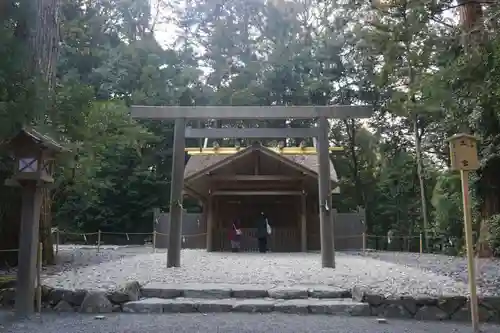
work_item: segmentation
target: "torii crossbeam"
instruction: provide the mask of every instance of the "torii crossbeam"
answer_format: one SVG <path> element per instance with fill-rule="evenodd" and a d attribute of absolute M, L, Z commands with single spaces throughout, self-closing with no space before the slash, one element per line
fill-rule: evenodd
<path fill-rule="evenodd" d="M 330 172 L 329 159 L 329 129 L 328 118 L 344 119 L 349 118 L 369 118 L 373 112 L 371 107 L 367 106 L 333 105 L 331 106 L 131 106 L 131 113 L 133 118 L 156 120 L 175 120 L 171 193 L 169 244 L 167 255 L 167 267 L 180 267 L 182 212 L 182 195 L 184 184 L 185 142 L 187 133 L 190 137 L 199 137 L 270 138 L 295 136 L 300 137 L 317 137 L 319 167 L 318 178 L 322 267 L 335 268 L 335 260 L 333 238 L 333 222 L 330 214 L 331 206 Z M 305 129 L 273 128 L 231 129 L 188 129 L 186 133 L 186 120 L 200 119 L 251 119 L 255 120 L 276 119 L 317 119 L 318 127 Z"/>

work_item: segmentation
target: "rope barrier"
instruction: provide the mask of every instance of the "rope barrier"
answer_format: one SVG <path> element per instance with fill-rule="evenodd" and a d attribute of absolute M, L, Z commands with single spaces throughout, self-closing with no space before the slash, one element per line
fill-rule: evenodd
<path fill-rule="evenodd" d="M 153 232 L 106 232 L 102 231 L 101 234 L 104 235 L 125 235 L 128 239 L 130 235 L 153 235 Z M 59 234 L 63 235 L 86 236 L 98 235 L 100 232 L 77 233 L 73 232 L 59 231 Z M 419 239 L 421 235 L 414 235 L 410 236 L 391 236 L 388 238 L 395 239 Z M 351 238 L 362 237 L 362 234 L 355 235 L 335 235 L 335 238 Z M 388 236 L 381 235 L 365 234 L 367 238 L 376 238 L 387 239 Z M 447 240 L 448 236 L 432 236 L 427 239 L 442 239 Z M 206 233 L 198 233 L 200 234 L 182 235 L 187 237 L 190 236 L 197 236 L 206 235 Z M 168 235 L 168 233 L 163 233 L 156 231 L 156 235 Z"/>
<path fill-rule="evenodd" d="M 204 233 L 200 233 L 200 234 L 182 235 L 180 236 L 184 237 L 192 237 L 205 236 L 208 234 Z M 156 232 L 156 235 L 166 236 L 170 235 L 165 233 Z"/>
<path fill-rule="evenodd" d="M 123 233 L 117 232 L 101 232 L 101 234 L 116 235 L 147 235 L 151 235 L 154 233 L 152 232 L 137 233 L 131 232 L 127 232 Z"/>
<path fill-rule="evenodd" d="M 96 235 L 98 234 L 98 232 L 88 233 L 76 233 L 72 232 L 58 231 L 59 234 L 69 235 L 82 236 L 87 235 L 85 236 Z"/>
<path fill-rule="evenodd" d="M 129 242 L 131 240 L 129 236 L 152 236 L 152 241 L 153 249 L 156 249 L 157 236 L 169 236 L 169 234 L 156 231 L 150 232 L 101 232 L 103 231 L 82 233 L 64 231 L 54 227 L 51 232 L 56 234 L 56 238 L 55 247 L 57 256 L 60 243 L 59 236 L 62 235 L 76 236 L 83 237 L 84 241 L 88 242 L 87 236 L 93 236 L 97 235 L 97 250 L 99 253 L 102 243 L 102 235 L 124 235 Z M 363 247 L 363 253 L 367 248 L 367 243 L 371 240 L 377 239 L 381 240 L 385 243 L 391 244 L 395 241 L 415 240 L 419 240 L 418 245 L 421 254 L 423 251 L 423 234 L 407 236 L 377 235 L 363 233 L 356 235 L 335 235 L 335 240 L 362 239 Z M 198 237 L 206 237 L 208 233 L 200 233 L 196 234 L 181 235 L 183 244 L 188 239 Z M 449 237 L 443 236 L 433 236 L 428 238 L 428 240 L 445 242 L 449 241 Z M 5 249 L 0 251 L 0 253 L 5 252 L 18 252 L 18 249 Z M 312 234 L 313 237 L 318 237 L 320 234 Z M 221 230 L 221 233 L 226 233 L 228 230 Z"/>

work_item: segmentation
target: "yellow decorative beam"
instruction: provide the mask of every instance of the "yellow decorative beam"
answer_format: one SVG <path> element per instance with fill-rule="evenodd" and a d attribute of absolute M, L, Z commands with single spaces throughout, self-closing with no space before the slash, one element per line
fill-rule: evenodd
<path fill-rule="evenodd" d="M 224 147 L 220 147 L 218 148 L 204 148 L 200 150 L 200 148 L 186 148 L 185 151 L 190 155 L 195 156 L 218 155 L 233 155 L 246 148 Z M 274 147 L 265 147 L 279 154 L 288 155 L 316 155 L 317 151 L 315 147 L 286 147 L 282 148 Z M 341 147 L 330 147 L 329 150 L 331 152 L 343 152 L 345 148 Z"/>

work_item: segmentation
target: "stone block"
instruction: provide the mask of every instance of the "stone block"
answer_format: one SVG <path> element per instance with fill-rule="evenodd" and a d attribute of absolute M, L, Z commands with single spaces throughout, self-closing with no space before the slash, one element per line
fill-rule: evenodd
<path fill-rule="evenodd" d="M 116 290 L 115 291 L 111 291 L 106 294 L 109 300 L 114 304 L 122 304 L 131 301 L 130 296 L 126 293 L 122 291 Z"/>
<path fill-rule="evenodd" d="M 384 300 L 383 303 L 384 304 L 400 305 L 412 315 L 412 316 L 415 315 L 419 307 L 419 306 L 414 298 L 410 296 L 402 296 L 398 297 L 396 296 L 392 296 L 394 297 L 389 297 Z"/>
<path fill-rule="evenodd" d="M 173 284 L 151 283 L 141 289 L 141 293 L 142 297 L 157 298 L 162 298 L 166 299 L 178 297 L 182 297 L 182 288 L 178 285 Z"/>
<path fill-rule="evenodd" d="M 273 312 L 276 301 L 272 300 L 250 299 L 246 299 L 244 300 L 237 300 L 233 307 L 233 311 L 240 312 L 247 312 L 251 313 L 260 312 L 264 313 L 265 312 Z"/>
<path fill-rule="evenodd" d="M 213 299 L 215 300 L 207 299 L 199 300 L 195 301 L 196 305 L 198 311 L 204 313 L 227 312 L 231 312 L 236 302 L 235 299 Z"/>
<path fill-rule="evenodd" d="M 296 314 L 304 314 L 309 313 L 309 305 L 312 301 L 308 299 L 292 299 L 290 300 L 285 300 L 276 302 L 274 306 L 274 311 L 285 313 Z"/>
<path fill-rule="evenodd" d="M 53 309 L 57 312 L 73 312 L 75 311 L 73 307 L 66 301 L 65 300 L 61 300 Z"/>
<path fill-rule="evenodd" d="M 376 307 L 380 305 L 384 302 L 385 298 L 384 296 L 376 293 L 371 292 L 368 288 L 358 286 L 354 286 L 356 287 L 353 287 L 351 292 L 352 296 L 352 299 L 356 302 L 364 302 Z"/>
<path fill-rule="evenodd" d="M 272 286 L 254 285 L 232 285 L 228 287 L 231 289 L 231 296 L 235 298 L 263 298 L 268 296 L 268 289 L 272 288 Z"/>
<path fill-rule="evenodd" d="M 199 303 L 194 300 L 187 298 L 179 298 L 175 299 L 165 299 L 163 303 L 163 312 L 166 313 L 184 313 L 197 312 L 197 308 L 198 304 Z"/>
<path fill-rule="evenodd" d="M 65 289 L 55 288 L 50 291 L 48 298 L 48 302 L 53 305 L 55 305 L 59 303 L 63 298 L 65 293 L 70 293 L 73 291 Z"/>
<path fill-rule="evenodd" d="M 42 302 L 45 303 L 49 303 L 50 299 L 50 295 L 54 288 L 48 286 L 42 285 Z"/>
<path fill-rule="evenodd" d="M 125 303 L 122 307 L 123 312 L 134 313 L 162 313 L 164 304 L 166 299 L 156 298 L 148 298 L 138 301 L 133 301 Z"/>
<path fill-rule="evenodd" d="M 490 312 L 491 316 L 489 320 L 491 322 L 500 323 L 500 296 L 490 296 L 486 297 L 483 297 L 479 299 L 479 304 Z"/>
<path fill-rule="evenodd" d="M 312 298 L 324 299 L 343 298 L 351 298 L 352 296 L 351 291 L 344 289 L 331 286 L 316 286 L 308 288 L 308 296 Z"/>
<path fill-rule="evenodd" d="M 226 299 L 231 297 L 232 289 L 226 285 L 210 284 L 189 284 L 182 287 L 182 295 L 186 298 L 205 298 Z"/>
<path fill-rule="evenodd" d="M 414 317 L 415 319 L 420 320 L 445 320 L 449 318 L 449 315 L 445 312 L 436 306 L 430 305 L 424 305 L 418 309 Z"/>
<path fill-rule="evenodd" d="M 370 308 L 369 304 L 358 302 L 353 301 L 349 299 L 321 299 L 319 300 L 311 300 L 309 304 L 309 309 L 311 313 L 318 314 L 348 315 L 370 315 Z"/>
<path fill-rule="evenodd" d="M 466 297 L 462 296 L 443 296 L 438 298 L 438 301 L 437 306 L 446 313 L 450 315 L 450 316 L 466 305 L 467 299 Z"/>
<path fill-rule="evenodd" d="M 274 287 L 276 288 L 269 289 L 268 292 L 269 297 L 277 299 L 304 299 L 308 298 L 309 294 L 308 288 L 306 287 Z"/>
<path fill-rule="evenodd" d="M 403 304 L 391 303 L 386 304 L 382 304 L 377 307 L 372 307 L 372 314 L 380 317 L 391 318 L 402 318 L 400 319 L 408 318 L 412 318 L 413 316 L 405 307 Z"/>
<path fill-rule="evenodd" d="M 67 302 L 73 306 L 80 306 L 84 300 L 87 294 L 87 290 L 79 290 L 71 291 L 67 290 L 62 293 L 62 300 L 66 301 Z"/>
<path fill-rule="evenodd" d="M 452 314 L 451 315 L 451 320 L 456 321 L 466 322 L 470 322 L 471 320 L 471 312 L 469 303 L 467 301 L 467 304 L 463 307 L 459 309 Z M 486 322 L 493 321 L 495 317 L 495 313 L 494 312 L 490 312 L 490 310 L 482 306 L 479 306 L 478 309 L 479 321 L 482 322 Z"/>
<path fill-rule="evenodd" d="M 93 292 L 88 292 L 85 297 L 80 307 L 80 312 L 89 313 L 111 313 L 113 310 L 113 304 L 109 300 L 106 295 L 106 293 L 102 292 L 95 291 Z"/>
<path fill-rule="evenodd" d="M 124 294 L 128 295 L 130 301 L 136 301 L 140 299 L 141 295 L 141 288 L 140 284 L 136 281 L 132 281 L 126 283 L 121 290 Z"/>

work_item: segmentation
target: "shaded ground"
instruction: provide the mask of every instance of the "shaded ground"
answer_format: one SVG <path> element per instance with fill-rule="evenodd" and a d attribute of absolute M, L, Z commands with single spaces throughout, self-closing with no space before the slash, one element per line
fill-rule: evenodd
<path fill-rule="evenodd" d="M 387 324 L 380 324 L 373 318 L 331 316 L 271 314 L 183 314 L 168 315 L 164 314 L 155 315 L 115 314 L 107 316 L 103 319 L 95 319 L 95 317 L 76 314 L 57 315 L 47 314 L 40 318 L 17 323 L 6 323 L 0 330 L 5 333 L 147 333 L 248 333 L 368 333 L 467 333 L 472 332 L 470 326 L 466 324 L 389 320 Z M 500 326 L 483 326 L 483 333 L 496 333 L 500 331 Z"/>

